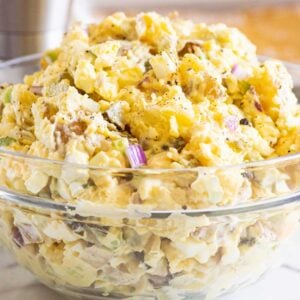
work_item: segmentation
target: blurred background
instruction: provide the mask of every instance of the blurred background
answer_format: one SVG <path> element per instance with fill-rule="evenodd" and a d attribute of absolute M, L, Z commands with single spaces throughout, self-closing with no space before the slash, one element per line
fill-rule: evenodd
<path fill-rule="evenodd" d="M 55 47 L 59 42 L 63 34 L 67 30 L 68 24 L 74 20 L 81 20 L 85 22 L 99 22 L 103 17 L 116 11 L 124 11 L 130 15 L 143 11 L 155 10 L 166 15 L 175 11 L 179 13 L 181 17 L 209 23 L 223 22 L 231 26 L 239 27 L 258 47 L 258 53 L 286 60 L 300 63 L 300 41 L 299 37 L 300 25 L 300 1 L 276 0 L 193 0 L 98 0 L 0 0 L 0 59 L 6 59 L 21 55 L 40 51 L 46 48 Z"/>

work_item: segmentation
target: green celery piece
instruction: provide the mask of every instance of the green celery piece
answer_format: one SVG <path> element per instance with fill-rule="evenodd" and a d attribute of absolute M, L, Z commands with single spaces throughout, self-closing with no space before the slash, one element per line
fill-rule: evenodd
<path fill-rule="evenodd" d="M 8 104 L 6 103 L 11 103 L 11 99 L 13 87 L 11 86 L 9 86 L 9 87 L 5 89 L 4 96 L 3 95 L 4 99 L 3 97 L 4 101 L 3 99 L 4 103 Z"/>
<path fill-rule="evenodd" d="M 113 141 L 112 144 L 115 149 L 121 151 L 119 152 L 124 152 L 128 146 L 128 141 L 125 139 L 120 139 Z"/>
<path fill-rule="evenodd" d="M 52 50 L 46 51 L 45 55 L 52 61 L 50 62 L 53 62 L 57 60 L 59 52 L 58 49 L 54 49 Z"/>
<path fill-rule="evenodd" d="M 7 137 L 0 138 L 0 146 L 8 146 L 12 143 L 16 141 L 14 138 L 10 137 L 7 136 Z"/>
<path fill-rule="evenodd" d="M 241 94 L 245 94 L 249 89 L 250 88 L 250 84 L 246 81 L 243 80 L 239 82 L 239 86 L 241 93 Z"/>

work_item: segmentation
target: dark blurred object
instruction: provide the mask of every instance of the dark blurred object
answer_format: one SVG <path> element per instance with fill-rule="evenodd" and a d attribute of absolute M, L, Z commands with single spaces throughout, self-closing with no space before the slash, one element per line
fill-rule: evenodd
<path fill-rule="evenodd" d="M 59 42 L 63 34 L 66 30 L 69 22 L 72 4 L 72 0 L 0 0 L 0 59 L 7 59 L 26 54 L 38 52 L 42 51 L 50 47 L 55 47 Z"/>

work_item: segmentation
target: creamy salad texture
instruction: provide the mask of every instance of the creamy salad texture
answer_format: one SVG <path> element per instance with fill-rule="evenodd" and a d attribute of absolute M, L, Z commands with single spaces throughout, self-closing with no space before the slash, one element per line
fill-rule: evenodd
<path fill-rule="evenodd" d="M 263 273 L 281 260 L 283 250 L 288 239 L 297 230 L 299 215 L 294 206 L 261 213 L 252 213 L 214 218 L 204 216 L 192 217 L 174 215 L 166 219 L 103 218 L 97 223 L 89 223 L 83 220 L 75 221 L 65 216 L 63 220 L 53 215 L 38 214 L 15 208 L 1 207 L 0 238 L 15 254 L 20 263 L 28 268 L 43 282 L 66 293 L 72 291 L 100 297 L 106 296 L 117 299 L 149 300 L 215 299 L 219 295 L 256 281 Z"/>
<path fill-rule="evenodd" d="M 117 13 L 87 28 L 76 25 L 66 34 L 60 48 L 46 52 L 41 61 L 41 70 L 31 75 L 26 76 L 23 84 L 1 85 L 1 99 L 0 145 L 6 149 L 44 158 L 97 167 L 140 169 L 179 169 L 210 166 L 221 166 L 266 159 L 297 152 L 300 148 L 300 110 L 292 90 L 292 79 L 281 62 L 272 59 L 259 64 L 254 47 L 238 29 L 229 28 L 222 24 L 213 25 L 197 24 L 182 20 L 175 16 L 169 18 L 153 13 L 142 13 L 134 17 L 128 17 L 122 13 Z M 217 175 L 199 171 L 196 177 L 183 175 L 175 182 L 174 176 L 159 178 L 139 178 L 128 183 L 114 180 L 107 172 L 80 170 L 68 167 L 63 168 L 31 166 L 19 173 L 19 167 L 7 160 L 2 166 L 11 170 L 9 174 L 3 173 L 2 180 L 10 187 L 33 194 L 47 193 L 59 201 L 84 199 L 124 207 L 133 203 L 142 203 L 153 208 L 199 208 L 215 204 L 224 205 L 288 192 L 287 180 L 291 178 L 276 169 L 256 173 L 256 187 L 249 183 L 254 174 L 243 174 L 240 170 L 220 171 Z"/>
<path fill-rule="evenodd" d="M 256 210 L 219 216 L 207 215 L 190 216 L 186 214 L 196 209 L 217 209 L 282 197 L 300 190 L 299 159 L 273 162 L 251 166 L 238 164 L 269 159 L 300 152 L 300 110 L 292 90 L 292 80 L 282 63 L 274 60 L 259 61 L 253 44 L 239 31 L 221 24 L 209 25 L 182 20 L 175 15 L 166 17 L 153 13 L 142 13 L 134 17 L 116 13 L 87 28 L 77 23 L 66 34 L 60 47 L 46 52 L 42 57 L 40 71 L 25 76 L 24 83 L 0 85 L 0 149 L 28 155 L 18 157 L 2 151 L 0 163 L 0 186 L 16 194 L 7 201 L 5 192 L 0 195 L 0 238 L 15 254 L 18 259 L 48 285 L 61 291 L 125 299 L 143 300 L 148 299 L 213 299 L 218 295 L 254 281 L 270 267 L 281 248 L 299 226 L 299 206 L 296 202 L 269 210 Z M 32 208 L 29 204 L 13 205 L 11 199 L 20 199 L 20 194 L 39 204 Z M 46 200 L 61 207 L 57 210 L 41 208 Z M 73 210 L 64 210 L 66 204 L 73 205 Z M 162 211 L 174 210 L 168 215 Z"/>
<path fill-rule="evenodd" d="M 104 19 L 101 23 L 89 26 L 88 30 L 76 25 L 66 34 L 60 48 L 46 53 L 43 58 L 40 72 L 25 77 L 24 84 L 1 86 L 1 98 L 2 116 L 0 126 L 1 143 L 10 149 L 42 157 L 98 166 L 113 167 L 130 167 L 124 151 L 129 144 L 138 143 L 142 146 L 148 159 L 147 168 L 176 168 L 226 165 L 264 159 L 296 152 L 300 149 L 299 135 L 300 119 L 296 98 L 292 92 L 292 80 L 280 61 L 270 60 L 259 64 L 254 46 L 236 29 L 229 28 L 222 24 L 213 25 L 197 24 L 174 17 L 167 18 L 154 13 L 142 13 L 130 19 L 120 12 Z"/>

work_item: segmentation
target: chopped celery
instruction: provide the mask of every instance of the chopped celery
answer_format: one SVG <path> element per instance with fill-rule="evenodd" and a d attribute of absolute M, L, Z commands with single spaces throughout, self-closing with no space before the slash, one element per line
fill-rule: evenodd
<path fill-rule="evenodd" d="M 123 138 L 124 139 L 119 139 L 112 142 L 113 147 L 117 150 L 122 151 L 120 152 L 124 152 L 126 148 L 127 148 L 129 144 L 127 139 Z"/>
<path fill-rule="evenodd" d="M 14 138 L 10 137 L 7 136 L 7 137 L 0 138 L 0 146 L 8 146 L 12 143 L 16 141 Z"/>
<path fill-rule="evenodd" d="M 14 87 L 10 86 L 7 88 L 6 89 L 4 93 L 3 99 L 4 103 L 11 103 L 12 90 L 13 88 Z"/>
<path fill-rule="evenodd" d="M 59 49 L 52 49 L 54 50 L 50 50 L 45 52 L 45 56 L 49 58 L 51 62 L 53 62 L 57 60 L 59 52 Z"/>
<path fill-rule="evenodd" d="M 242 95 L 243 94 L 244 94 L 249 90 L 250 86 L 250 85 L 247 81 L 243 80 L 241 81 L 239 81 L 239 87 Z"/>

